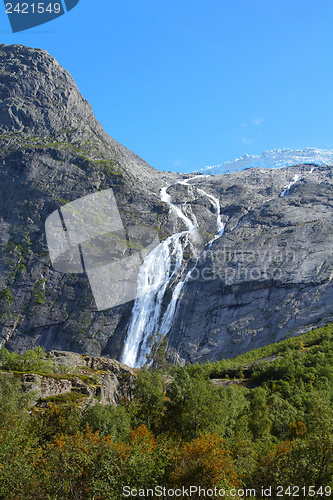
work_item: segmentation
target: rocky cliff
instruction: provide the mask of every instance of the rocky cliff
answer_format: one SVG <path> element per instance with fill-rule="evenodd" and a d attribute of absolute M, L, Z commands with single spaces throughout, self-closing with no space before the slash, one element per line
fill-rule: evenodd
<path fill-rule="evenodd" d="M 188 280 L 184 287 L 182 299 L 171 331 L 170 344 L 175 350 L 175 358 L 193 362 L 234 356 L 247 350 L 280 340 L 290 335 L 297 335 L 316 325 L 322 325 L 333 318 L 333 259 L 332 255 L 333 233 L 333 190 L 332 181 L 333 167 L 302 165 L 280 170 L 251 169 L 240 173 L 213 177 L 202 181 L 221 201 L 222 218 L 226 221 L 224 234 L 203 251 L 193 272 L 193 279 Z M 284 188 L 294 182 L 289 191 Z"/>
<path fill-rule="evenodd" d="M 87 274 L 56 272 L 51 263 L 45 235 L 45 221 L 55 210 L 82 197 L 112 188 L 124 226 L 153 228 L 162 244 L 158 247 L 152 273 L 161 276 L 155 295 L 150 293 L 136 305 L 146 312 L 154 331 L 168 335 L 171 358 L 183 362 L 221 359 L 299 333 L 332 320 L 332 167 L 327 165 L 305 164 L 274 170 L 254 168 L 233 174 L 195 177 L 159 172 L 108 136 L 94 117 L 90 105 L 83 99 L 69 74 L 45 51 L 18 46 L 0 45 L 0 341 L 2 346 L 21 351 L 36 345 L 42 345 L 48 350 L 56 349 L 120 359 L 125 340 L 137 330 L 141 318 L 137 313 L 137 323 L 132 321 L 133 300 L 102 311 L 97 311 Z M 143 344 L 141 336 L 137 342 L 139 350 Z"/>
<path fill-rule="evenodd" d="M 158 190 L 175 176 L 156 172 L 141 159 L 108 136 L 94 117 L 90 105 L 83 99 L 70 75 L 51 57 L 44 51 L 18 46 L 0 45 L 0 287 L 0 332 L 1 344 L 14 349 L 23 350 L 37 343 L 48 349 L 58 348 L 98 355 L 102 352 L 116 355 L 123 347 L 108 342 L 114 334 L 125 328 L 132 304 L 117 307 L 110 311 L 97 313 L 96 308 L 86 275 L 57 273 L 52 270 L 45 236 L 45 219 L 55 210 L 66 203 L 91 193 L 112 188 L 124 223 L 143 225 L 165 230 L 166 208 L 160 201 Z"/>

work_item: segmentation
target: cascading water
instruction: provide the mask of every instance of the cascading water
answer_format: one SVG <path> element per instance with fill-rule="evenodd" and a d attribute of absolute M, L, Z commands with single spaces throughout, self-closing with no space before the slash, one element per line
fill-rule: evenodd
<path fill-rule="evenodd" d="M 138 295 L 133 308 L 121 361 L 130 366 L 142 366 L 146 360 L 146 355 L 149 351 L 149 337 L 153 334 L 159 332 L 164 336 L 168 334 L 172 326 L 184 285 L 187 283 L 198 264 L 201 254 L 197 257 L 195 262 L 182 280 L 178 280 L 181 275 L 180 271 L 183 260 L 184 250 L 188 244 L 193 248 L 193 242 L 198 241 L 198 225 L 195 215 L 191 213 L 191 219 L 177 206 L 172 203 L 172 198 L 167 191 L 170 185 L 161 189 L 160 194 L 161 200 L 169 205 L 172 210 L 185 224 L 187 230 L 174 234 L 158 245 L 144 260 L 139 271 L 138 284 Z M 209 199 L 214 209 L 216 220 L 217 232 L 212 239 L 208 242 L 203 250 L 211 247 L 214 242 L 224 234 L 226 224 L 222 223 L 220 202 L 217 198 L 198 187 L 189 183 L 197 178 L 207 177 L 202 175 L 197 175 L 188 179 L 177 182 L 188 187 L 188 194 L 195 200 L 194 187 L 196 192 Z M 162 302 L 166 291 L 169 287 L 173 289 L 170 301 L 164 314 L 162 315 Z M 283 197 L 289 195 L 290 188 L 301 179 L 296 174 L 292 180 L 278 196 Z M 235 230 L 242 222 L 247 212 L 239 220 L 235 227 L 229 230 L 229 233 Z M 309 174 L 313 172 L 315 167 L 311 167 Z"/>
<path fill-rule="evenodd" d="M 183 213 L 181 209 L 172 203 L 172 198 L 166 191 L 170 186 L 161 189 L 160 195 L 162 201 L 166 202 L 178 217 L 185 223 L 188 230 L 172 235 L 154 249 L 144 260 L 139 271 L 138 282 L 138 295 L 133 308 L 121 361 L 129 366 L 141 366 L 146 360 L 146 355 L 149 350 L 149 337 L 158 331 L 163 335 L 167 334 L 171 328 L 178 300 L 184 286 L 198 262 L 199 256 L 192 269 L 186 274 L 185 279 L 176 284 L 166 311 L 161 319 L 162 302 L 166 290 L 175 276 L 183 261 L 183 251 L 187 245 L 198 238 L 197 229 L 197 222 L 194 214 L 191 214 L 192 220 Z M 221 220 L 219 200 L 201 189 L 197 191 L 209 198 L 214 207 L 217 219 L 217 226 L 218 232 L 209 243 L 209 245 L 224 233 L 224 225 Z M 195 199 L 192 185 L 187 183 L 196 177 L 178 183 L 190 186 L 190 193 Z"/>
<path fill-rule="evenodd" d="M 215 211 L 217 218 L 217 227 L 218 231 L 216 235 L 214 237 L 209 243 L 210 247 L 212 243 L 218 238 L 223 235 L 225 227 L 225 226 L 221 219 L 221 213 L 220 203 L 218 199 L 212 195 L 207 193 L 203 190 L 202 189 L 198 189 L 198 193 L 199 192 L 210 199 L 215 209 Z"/>
<path fill-rule="evenodd" d="M 138 290 L 131 317 L 128 329 L 127 337 L 122 356 L 120 361 L 129 366 L 141 366 L 146 360 L 146 355 L 149 349 L 149 337 L 158 331 L 162 306 L 162 301 L 166 290 L 170 282 L 179 268 L 183 260 L 183 250 L 189 242 L 191 234 L 196 231 L 196 224 L 183 213 L 180 208 L 173 204 L 171 196 L 167 192 L 168 186 L 161 189 L 160 195 L 162 201 L 166 202 L 175 213 L 185 224 L 188 230 L 174 234 L 158 245 L 144 260 L 140 268 L 138 279 Z"/>
<path fill-rule="evenodd" d="M 301 180 L 300 176 L 296 174 L 293 178 L 292 180 L 285 188 L 280 194 L 279 197 L 284 197 L 289 195 L 291 187 L 296 184 L 299 180 Z M 315 167 L 312 167 L 308 173 L 308 174 L 312 174 L 315 169 Z"/>
<path fill-rule="evenodd" d="M 148 340 L 151 334 L 157 331 L 161 312 L 162 300 L 168 284 L 178 269 L 182 262 L 183 258 L 183 250 L 180 238 L 188 236 L 185 231 L 171 236 L 161 243 L 147 255 L 140 268 L 138 279 L 138 297 L 135 301 L 128 329 L 127 338 L 121 359 L 121 362 L 129 366 L 140 366 L 146 361 L 145 356 L 148 349 Z"/>
<path fill-rule="evenodd" d="M 289 192 L 292 186 L 299 180 L 299 176 L 296 174 L 293 179 L 280 194 L 279 196 L 281 197 L 288 196 L 289 194 Z M 313 171 L 309 172 L 312 173 L 312 172 Z"/>
<path fill-rule="evenodd" d="M 127 338 L 122 356 L 121 361 L 130 366 L 141 366 L 146 360 L 146 355 L 149 351 L 148 339 L 153 334 L 159 331 L 163 336 L 167 335 L 172 326 L 181 294 L 185 285 L 196 268 L 200 258 L 201 252 L 195 262 L 183 279 L 177 282 L 177 272 L 180 268 L 183 261 L 183 252 L 187 245 L 198 239 L 198 225 L 194 213 L 191 214 L 192 221 L 179 207 L 172 203 L 172 198 L 167 191 L 170 185 L 161 189 L 160 195 L 162 201 L 166 202 L 173 211 L 186 225 L 187 230 L 173 235 L 168 238 L 153 250 L 144 260 L 139 272 L 138 283 L 138 296 L 134 305 L 128 329 Z M 203 178 L 201 174 L 186 180 L 181 180 L 177 183 L 187 186 L 191 196 L 195 201 L 194 187 L 199 194 L 209 199 L 213 206 L 216 217 L 217 232 L 204 248 L 210 248 L 214 242 L 224 234 L 225 226 L 221 218 L 221 212 L 220 201 L 214 196 L 200 188 L 188 183 L 198 178 Z M 162 317 L 161 316 L 163 298 L 167 289 L 172 284 L 173 286 L 172 295 L 166 310 Z M 290 188 L 301 179 L 296 174 L 292 180 L 278 196 L 283 197 L 289 195 Z M 228 232 L 231 232 L 239 226 L 246 215 L 245 213 L 239 220 L 235 227 Z M 309 173 L 313 173 L 313 167 Z"/>
<path fill-rule="evenodd" d="M 181 218 L 187 227 L 189 232 L 190 231 L 194 230 L 197 226 L 197 224 L 192 221 L 182 212 L 180 208 L 173 204 L 171 200 L 172 200 L 171 196 L 167 193 L 167 189 L 171 186 L 167 186 L 167 187 L 162 188 L 160 193 L 161 201 L 166 202 L 179 218 Z"/>
<path fill-rule="evenodd" d="M 160 333 L 164 336 L 168 334 L 171 328 L 176 311 L 177 304 L 184 286 L 190 278 L 193 272 L 196 268 L 200 258 L 201 254 L 197 258 L 194 265 L 187 273 L 183 281 L 180 281 L 176 286 L 173 291 L 171 300 L 163 317 L 160 329 Z M 212 240 L 211 239 L 207 245 L 209 249 L 215 240 L 222 236 L 224 232 L 225 226 L 221 219 L 220 208 L 220 203 L 217 198 L 201 189 L 197 188 L 198 192 L 203 195 L 210 199 L 213 205 L 217 219 L 217 228 L 218 232 L 214 236 Z M 198 177 L 204 177 L 202 176 L 196 176 L 186 181 L 180 181 L 181 184 L 189 185 L 188 182 Z"/>

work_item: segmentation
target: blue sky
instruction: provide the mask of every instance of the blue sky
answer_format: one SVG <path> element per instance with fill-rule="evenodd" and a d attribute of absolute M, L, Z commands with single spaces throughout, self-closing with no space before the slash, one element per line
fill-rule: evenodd
<path fill-rule="evenodd" d="M 0 6 L 0 39 L 2 43 L 15 43 L 45 49 L 71 73 L 84 97 L 89 100 L 97 118 L 110 135 L 143 158 L 156 169 L 188 172 L 236 158 L 248 154 L 260 154 L 265 150 L 280 148 L 302 149 L 308 146 L 329 149 L 333 148 L 333 63 L 333 0 L 177 0 L 80 0 L 79 4 L 67 14 L 45 25 L 12 35 L 4 6 Z"/>

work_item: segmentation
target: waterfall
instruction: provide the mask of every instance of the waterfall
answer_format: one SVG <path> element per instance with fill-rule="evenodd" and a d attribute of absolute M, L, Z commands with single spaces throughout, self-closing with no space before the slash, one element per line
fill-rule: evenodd
<path fill-rule="evenodd" d="M 139 271 L 137 297 L 134 304 L 128 329 L 127 338 L 121 359 L 121 362 L 129 366 L 141 366 L 146 360 L 145 356 L 148 351 L 148 340 L 151 334 L 155 333 L 158 329 L 159 322 L 163 298 L 168 284 L 182 263 L 183 257 L 183 248 L 181 242 L 182 237 L 186 236 L 186 232 L 182 232 L 171 236 L 161 243 L 147 255 L 142 264 Z"/>
<path fill-rule="evenodd" d="M 221 211 L 220 204 L 219 200 L 215 197 L 213 195 L 209 194 L 203 190 L 198 188 L 198 192 L 199 192 L 210 199 L 214 207 L 216 216 L 217 216 L 217 228 L 218 232 L 217 233 L 214 237 L 209 244 L 211 246 L 212 243 L 218 238 L 223 235 L 225 227 L 225 226 L 221 219 Z"/>
<path fill-rule="evenodd" d="M 279 197 L 281 197 L 288 196 L 289 194 L 290 188 L 300 180 L 301 180 L 300 176 L 296 174 L 293 178 L 292 180 L 285 188 L 280 194 Z M 312 174 L 315 169 L 315 167 L 312 167 L 308 173 L 308 174 Z"/>
<path fill-rule="evenodd" d="M 190 220 L 181 210 L 180 208 L 173 204 L 171 200 L 172 200 L 171 196 L 167 193 L 167 189 L 171 186 L 167 186 L 167 187 L 162 188 L 160 193 L 161 201 L 166 202 L 170 207 L 183 222 L 184 222 L 188 229 L 189 232 L 193 230 L 198 226 Z"/>
<path fill-rule="evenodd" d="M 288 196 L 289 194 L 290 188 L 299 180 L 299 176 L 296 174 L 293 179 L 285 188 L 280 194 L 279 196 L 281 197 Z"/>
<path fill-rule="evenodd" d="M 180 268 L 183 261 L 183 253 L 186 246 L 196 240 L 198 236 L 198 225 L 195 215 L 191 213 L 191 220 L 179 207 L 172 203 L 172 198 L 167 191 L 170 186 L 166 186 L 160 190 L 161 201 L 167 203 L 172 211 L 184 222 L 187 230 L 172 235 L 154 249 L 144 260 L 139 271 L 138 284 L 138 296 L 134 305 L 128 329 L 127 338 L 122 356 L 121 361 L 130 366 L 142 366 L 146 360 L 146 355 L 149 351 L 148 341 L 150 336 L 158 331 L 164 336 L 170 332 L 184 286 L 190 278 L 192 273 L 198 264 L 201 254 L 197 258 L 182 280 L 176 282 L 177 272 Z M 224 234 L 225 226 L 221 218 L 221 208 L 219 199 L 190 182 L 197 178 L 203 178 L 201 174 L 186 180 L 180 180 L 176 183 L 188 186 L 190 196 L 195 200 L 194 187 L 197 192 L 209 199 L 213 206 L 216 217 L 216 225 L 217 231 L 213 238 L 208 242 L 205 248 L 210 248 L 214 242 Z M 161 318 L 163 296 L 170 285 L 174 285 L 170 301 L 165 312 Z M 290 188 L 300 179 L 296 174 L 292 180 L 278 196 L 283 197 L 289 195 Z M 230 233 L 240 225 L 246 214 L 244 214 Z M 312 167 L 309 173 L 314 172 Z"/>
<path fill-rule="evenodd" d="M 187 273 L 184 279 L 175 285 L 167 308 L 161 319 L 162 304 L 163 298 L 168 287 L 176 277 L 178 271 L 183 261 L 183 252 L 187 245 L 198 239 L 198 225 L 194 213 L 191 214 L 192 221 L 179 207 L 172 203 L 172 198 L 167 191 L 170 186 L 166 186 L 160 190 L 161 200 L 168 204 L 170 208 L 184 223 L 187 230 L 174 234 L 161 243 L 146 256 L 139 270 L 137 296 L 133 308 L 127 332 L 127 336 L 122 355 L 121 362 L 129 366 L 136 367 L 142 366 L 146 360 L 146 355 L 149 351 L 149 339 L 152 334 L 159 332 L 164 336 L 168 333 L 172 325 L 180 295 L 192 272 L 197 266 L 200 256 L 198 256 L 194 265 Z M 208 198 L 212 203 L 217 220 L 217 233 L 208 244 L 209 246 L 224 233 L 224 225 L 221 220 L 219 200 L 201 189 L 196 190 Z M 180 181 L 178 183 L 188 186 L 194 199 L 193 185 L 187 183 L 199 176 Z"/>
<path fill-rule="evenodd" d="M 160 190 L 161 201 L 166 202 L 179 218 L 183 221 L 187 228 L 187 231 L 182 231 L 171 236 L 161 243 L 147 255 L 139 269 L 137 297 L 134 304 L 127 333 L 127 337 L 121 358 L 121 362 L 130 366 L 141 366 L 146 360 L 146 355 L 149 349 L 149 337 L 158 331 L 162 306 L 162 302 L 166 289 L 183 261 L 183 250 L 188 244 L 190 234 L 196 231 L 196 224 L 183 213 L 180 208 L 173 204 L 171 196 L 167 193 L 167 189 L 171 186 L 166 186 Z"/>
<path fill-rule="evenodd" d="M 160 329 L 160 333 L 164 336 L 167 335 L 171 328 L 177 305 L 182 291 L 185 285 L 191 276 L 192 273 L 196 268 L 200 258 L 201 254 L 197 258 L 194 265 L 187 273 L 184 280 L 179 282 L 174 289 L 171 300 L 163 317 Z M 208 242 L 207 247 L 210 248 L 215 240 L 222 236 L 224 232 L 225 226 L 221 219 L 220 208 L 220 203 L 217 198 L 201 189 L 197 188 L 198 192 L 210 199 L 214 207 L 217 220 L 217 234 L 214 235 L 213 239 Z M 201 176 L 196 176 L 186 181 L 179 182 L 186 185 L 189 181 L 198 177 L 203 177 Z"/>

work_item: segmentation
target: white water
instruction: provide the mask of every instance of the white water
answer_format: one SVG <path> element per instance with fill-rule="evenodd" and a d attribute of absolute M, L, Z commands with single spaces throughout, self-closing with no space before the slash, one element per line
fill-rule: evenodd
<path fill-rule="evenodd" d="M 279 196 L 281 197 L 288 196 L 289 194 L 289 192 L 292 186 L 299 180 L 299 176 L 296 174 L 293 179 L 285 188 L 280 194 Z"/>
<path fill-rule="evenodd" d="M 156 333 L 161 312 L 162 300 L 168 284 L 175 274 L 182 262 L 183 258 L 183 251 L 181 239 L 187 232 L 182 232 L 171 236 L 161 243 L 149 253 L 144 260 L 139 270 L 137 299 L 135 301 L 128 329 L 127 338 L 121 359 L 121 362 L 131 367 L 140 366 L 145 363 L 148 350 L 148 340 L 151 334 Z"/>
<path fill-rule="evenodd" d="M 301 179 L 299 175 L 297 173 L 293 178 L 292 180 L 285 188 L 280 194 L 279 197 L 283 197 L 288 196 L 290 191 L 291 187 L 295 184 Z M 312 174 L 315 169 L 315 167 L 312 167 L 308 173 L 308 174 Z"/>
<path fill-rule="evenodd" d="M 139 270 L 137 299 L 135 300 L 127 333 L 127 337 L 122 355 L 121 362 L 129 366 L 136 367 L 142 366 L 146 361 L 146 355 L 149 351 L 149 339 L 151 335 L 158 332 L 165 336 L 171 328 L 177 305 L 181 292 L 191 273 L 198 263 L 198 256 L 193 268 L 187 273 L 184 280 L 177 283 L 174 287 L 171 299 L 161 320 L 162 301 L 168 287 L 175 278 L 175 276 L 183 261 L 183 252 L 187 245 L 199 239 L 196 216 L 191 212 L 191 219 L 178 207 L 172 203 L 172 197 L 167 193 L 168 185 L 160 190 L 161 200 L 167 203 L 171 209 L 186 225 L 187 230 L 171 236 L 154 248 L 144 260 Z M 219 200 L 201 189 L 197 189 L 201 194 L 209 198 L 214 207 L 217 219 L 217 233 L 209 245 L 224 233 L 224 225 L 221 220 Z M 195 178 L 191 178 L 180 183 L 189 187 L 190 193 L 195 200 L 193 186 L 188 182 Z"/>
<path fill-rule="evenodd" d="M 192 221 L 182 212 L 180 208 L 173 204 L 171 200 L 172 200 L 171 196 L 167 193 L 167 189 L 171 186 L 167 186 L 167 187 L 162 188 L 160 192 L 161 201 L 166 202 L 170 207 L 176 214 L 184 222 L 188 229 L 189 232 L 193 230 L 198 226 Z"/>
<path fill-rule="evenodd" d="M 220 212 L 221 212 L 220 202 L 217 198 L 210 194 L 199 188 L 197 188 L 197 191 L 204 196 L 205 196 L 210 199 L 214 207 L 215 213 L 217 217 L 217 226 L 218 232 L 217 234 L 212 241 L 213 241 L 223 234 L 225 225 L 222 223 L 221 216 Z M 192 188 L 191 193 L 193 197 L 194 200 L 196 196 L 194 196 L 192 184 L 187 184 L 191 181 L 198 178 L 202 179 L 204 177 L 209 177 L 207 176 L 201 175 L 197 175 L 190 178 L 190 179 L 178 181 L 179 184 L 182 184 L 188 186 Z"/>
<path fill-rule="evenodd" d="M 210 244 L 218 238 L 223 235 L 225 226 L 221 219 L 221 209 L 219 200 L 217 198 L 201 189 L 198 189 L 198 193 L 199 192 L 210 199 L 214 207 L 217 218 L 217 228 L 218 232 L 217 233 L 209 244 Z"/>
<path fill-rule="evenodd" d="M 134 304 L 128 329 L 127 337 L 121 359 L 122 363 L 133 367 L 142 366 L 146 361 L 146 355 L 149 350 L 149 337 L 159 330 L 159 325 L 163 298 L 168 285 L 173 279 L 183 260 L 183 251 L 189 242 L 191 236 L 195 236 L 197 225 L 184 214 L 181 209 L 172 203 L 172 197 L 166 192 L 170 186 L 161 189 L 160 194 L 162 201 L 166 202 L 175 213 L 186 225 L 187 230 L 174 234 L 158 245 L 144 260 L 139 270 L 137 299 Z M 161 324 L 169 323 L 170 311 L 168 307 Z"/>
<path fill-rule="evenodd" d="M 170 330 L 172 325 L 173 319 L 175 315 L 177 304 L 184 286 L 189 279 L 192 273 L 197 266 L 200 256 L 199 254 L 194 265 L 187 273 L 183 281 L 180 281 L 176 286 L 173 291 L 171 300 L 163 317 L 160 329 L 160 333 L 164 336 L 167 335 Z M 210 248 L 214 241 L 224 234 L 225 226 L 221 219 L 220 208 L 220 203 L 218 199 L 212 195 L 199 188 L 196 190 L 201 194 L 209 198 L 212 203 L 214 207 L 217 219 L 217 234 L 213 238 L 208 244 L 208 248 Z M 204 176 L 196 176 L 184 181 L 179 181 L 180 184 L 191 186 L 191 185 L 187 183 L 196 178 L 201 178 Z"/>

